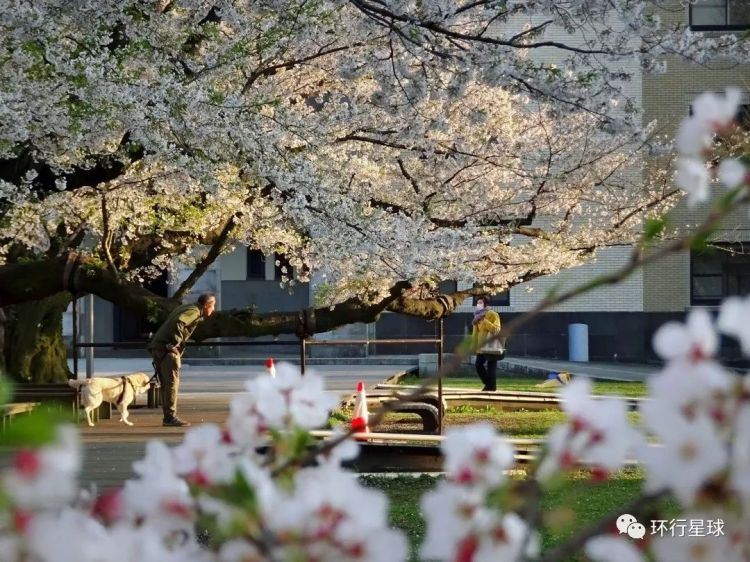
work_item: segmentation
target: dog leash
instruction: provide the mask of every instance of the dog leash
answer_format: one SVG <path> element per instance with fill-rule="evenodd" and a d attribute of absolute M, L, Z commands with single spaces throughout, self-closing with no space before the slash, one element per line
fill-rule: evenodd
<path fill-rule="evenodd" d="M 152 365 L 154 369 L 154 373 L 149 380 L 150 385 L 155 379 L 161 385 L 160 369 L 160 365 L 167 356 L 169 352 L 165 349 L 163 353 L 159 359 L 154 358 L 152 361 Z"/>
<path fill-rule="evenodd" d="M 134 397 L 135 397 L 137 393 L 135 387 L 134 383 L 126 376 L 121 377 L 122 381 L 123 389 L 121 393 L 116 402 L 118 406 L 124 401 L 125 393 L 127 386 L 125 385 L 130 384 L 133 389 Z"/>

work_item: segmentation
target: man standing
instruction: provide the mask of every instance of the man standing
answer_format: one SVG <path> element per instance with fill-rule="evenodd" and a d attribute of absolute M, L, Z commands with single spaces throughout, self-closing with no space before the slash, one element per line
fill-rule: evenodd
<path fill-rule="evenodd" d="M 172 427 L 179 427 L 190 426 L 189 422 L 179 419 L 176 414 L 181 362 L 181 357 L 186 343 L 200 322 L 213 314 L 216 302 L 215 295 L 211 293 L 202 293 L 195 304 L 183 304 L 174 309 L 153 337 L 148 347 L 151 353 L 156 371 L 159 377 L 161 385 L 161 395 L 163 411 L 163 426 Z"/>

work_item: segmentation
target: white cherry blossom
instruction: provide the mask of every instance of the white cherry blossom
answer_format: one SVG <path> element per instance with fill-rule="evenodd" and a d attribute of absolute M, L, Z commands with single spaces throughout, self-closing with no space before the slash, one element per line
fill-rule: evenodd
<path fill-rule="evenodd" d="M 676 148 L 682 155 L 691 157 L 689 161 L 694 161 L 693 157 L 701 156 L 711 147 L 713 140 L 711 131 L 702 123 L 694 119 L 686 119 L 681 124 L 677 132 L 676 141 Z"/>
<path fill-rule="evenodd" d="M 739 495 L 747 507 L 750 507 L 750 407 L 746 404 L 740 408 L 734 421 L 734 438 L 731 444 L 731 451 L 730 482 L 732 487 Z"/>
<path fill-rule="evenodd" d="M 652 492 L 668 489 L 686 506 L 692 505 L 699 490 L 712 477 L 716 475 L 727 466 L 728 454 L 726 446 L 718 437 L 717 429 L 710 419 L 700 413 L 689 420 L 676 416 L 664 415 L 659 426 L 661 442 L 658 446 L 642 445 L 637 454 L 644 464 L 647 475 L 645 490 Z"/>
<path fill-rule="evenodd" d="M 183 443 L 172 450 L 176 475 L 187 476 L 199 482 L 212 483 L 226 483 L 233 475 L 234 464 L 231 457 L 235 452 L 225 441 L 225 435 L 221 428 L 214 424 L 204 424 L 186 431 Z"/>
<path fill-rule="evenodd" d="M 641 435 L 631 425 L 627 416 L 627 404 L 625 400 L 615 397 L 594 398 L 591 393 L 592 387 L 590 380 L 584 377 L 579 377 L 561 390 L 562 407 L 571 420 L 567 424 L 556 426 L 547 436 L 547 452 L 537 471 L 537 476 L 543 481 L 562 469 L 569 469 L 577 462 L 583 462 L 593 466 L 597 470 L 596 475 L 604 477 L 621 467 L 627 456 L 636 447 L 642 444 Z"/>
<path fill-rule="evenodd" d="M 659 417 L 668 413 L 676 415 L 685 415 L 692 408 L 696 408 L 708 415 L 714 415 L 713 409 L 722 402 L 730 401 L 738 378 L 714 360 L 704 360 L 697 363 L 685 360 L 676 360 L 670 362 L 660 371 L 651 375 L 647 380 L 649 399 L 641 403 L 640 409 L 646 421 L 653 429 L 657 429 Z"/>
<path fill-rule="evenodd" d="M 722 332 L 733 336 L 740 341 L 742 351 L 745 356 L 750 356 L 750 323 L 747 318 L 750 318 L 750 297 L 741 298 L 733 296 L 725 299 L 721 306 L 718 322 L 718 327 Z"/>
<path fill-rule="evenodd" d="M 699 308 L 691 310 L 685 323 L 670 321 L 659 328 L 653 337 L 653 348 L 663 359 L 672 360 L 679 358 L 694 361 L 699 361 L 713 357 L 718 348 L 718 338 L 709 313 L 704 309 Z"/>
<path fill-rule="evenodd" d="M 643 72 L 663 72 L 665 57 L 676 55 L 700 62 L 747 60 L 750 49 L 740 36 L 706 37 L 679 26 L 660 26 L 647 1 L 574 3 L 560 11 L 551 0 L 511 3 L 509 9 L 487 9 L 484 2 L 456 6 L 443 2 L 382 3 L 376 16 L 371 2 L 320 1 L 313 4 L 277 1 L 202 3 L 128 3 L 112 0 L 75 2 L 0 0 L 3 23 L 0 46 L 8 55 L 0 71 L 0 153 L 10 163 L 0 176 L 0 194 L 11 203 L 0 229 L 0 264 L 11 258 L 14 243 L 36 255 L 55 252 L 58 234 L 67 241 L 80 231 L 87 242 L 76 249 L 104 263 L 113 256 L 125 279 L 137 281 L 198 262 L 204 237 L 233 216 L 232 243 L 288 255 L 298 281 L 307 281 L 314 272 L 328 275 L 319 293 L 320 305 L 334 306 L 355 295 L 371 303 L 404 279 L 436 291 L 436 278 L 502 288 L 581 264 L 596 256 L 592 249 L 639 240 L 643 216 L 667 210 L 676 200 L 665 172 L 641 175 L 655 124 L 646 124 L 629 84 L 639 83 Z M 738 99 L 734 91 L 724 96 L 706 95 L 694 102 L 694 127 L 683 136 L 694 159 L 710 144 L 710 127 L 723 126 Z M 555 64 L 530 55 L 541 50 L 515 37 L 524 22 L 550 20 L 536 31 Z M 692 193 L 704 193 L 704 173 L 682 174 Z M 137 248 L 158 237 L 158 255 L 143 262 Z M 408 23 L 408 33 L 385 24 L 390 19 Z"/>
<path fill-rule="evenodd" d="M 734 188 L 744 183 L 748 183 L 748 169 L 742 162 L 736 159 L 724 159 L 719 165 L 718 172 L 718 176 L 721 182 L 728 188 Z"/>
<path fill-rule="evenodd" d="M 468 486 L 478 486 L 482 488 L 494 488 L 503 482 L 505 477 L 504 471 L 512 466 L 514 458 L 514 449 L 507 441 L 497 434 L 493 426 L 486 422 L 464 427 L 447 429 L 441 447 L 445 457 L 444 466 L 449 479 Z"/>
<path fill-rule="evenodd" d="M 535 532 L 529 528 L 521 518 L 514 513 L 502 514 L 483 505 L 481 496 L 475 487 L 441 481 L 435 489 L 425 494 L 422 499 L 422 511 L 427 522 L 427 534 L 420 550 L 421 556 L 426 559 L 446 561 L 461 560 L 475 560 L 485 562 L 493 560 L 517 560 L 522 553 L 532 557 L 538 552 L 539 542 Z"/>
<path fill-rule="evenodd" d="M 345 559 L 380 562 L 405 560 L 407 551 L 406 540 L 400 532 L 389 528 L 385 499 L 381 493 L 366 488 L 357 482 L 354 475 L 346 473 L 328 464 L 321 467 L 304 469 L 295 476 L 294 489 L 287 497 L 283 497 L 265 513 L 269 528 L 282 536 L 299 537 L 282 548 L 292 554 L 297 548 L 310 553 L 317 559 L 331 561 Z"/>
<path fill-rule="evenodd" d="M 710 92 L 706 92 L 698 96 L 692 103 L 692 120 L 696 121 L 714 130 L 720 129 L 731 123 L 736 117 L 742 98 L 742 91 L 738 88 L 732 87 L 726 89 L 725 95 L 720 95 Z"/>
<path fill-rule="evenodd" d="M 726 535 L 720 536 L 692 536 L 685 532 L 685 536 L 674 535 L 657 536 L 653 541 L 652 550 L 657 562 L 713 562 L 719 560 L 729 562 L 739 562 L 743 559 L 736 554 L 730 541 Z M 698 514 L 693 518 L 706 520 L 706 515 Z"/>
<path fill-rule="evenodd" d="M 190 494 L 188 484 L 178 474 L 170 450 L 163 442 L 152 440 L 147 443 L 145 456 L 143 460 L 134 463 L 134 470 L 139 478 L 126 481 L 122 494 L 126 517 L 132 520 L 142 520 L 166 536 L 176 532 L 193 533 L 194 502 Z"/>
<path fill-rule="evenodd" d="M 77 479 L 81 464 L 81 453 L 78 433 L 73 426 L 61 425 L 56 429 L 56 441 L 39 449 L 23 449 L 16 453 L 10 468 L 2 477 L 3 490 L 15 505 L 24 509 L 31 509 L 64 505 L 73 500 L 77 494 L 78 484 Z"/>
<path fill-rule="evenodd" d="M 707 201 L 710 196 L 709 186 L 710 180 L 710 176 L 705 163 L 699 160 L 690 158 L 683 158 L 679 160 L 675 177 L 675 184 L 687 193 L 688 197 L 688 204 L 692 207 L 701 202 Z"/>
<path fill-rule="evenodd" d="M 643 562 L 644 558 L 643 554 L 634 544 L 631 539 L 618 536 L 599 535 L 588 540 L 585 546 L 585 555 L 594 562 Z"/>
<path fill-rule="evenodd" d="M 297 366 L 282 362 L 276 366 L 277 376 L 273 378 L 269 377 L 258 377 L 245 383 L 246 392 L 236 395 L 232 400 L 230 406 L 230 416 L 227 424 L 232 441 L 239 446 L 248 447 L 259 445 L 264 438 L 265 432 L 270 429 L 289 429 L 296 427 L 311 429 L 319 427 L 327 421 L 329 412 L 337 403 L 335 395 L 326 391 L 324 379 L 313 370 L 307 371 L 303 377 Z"/>

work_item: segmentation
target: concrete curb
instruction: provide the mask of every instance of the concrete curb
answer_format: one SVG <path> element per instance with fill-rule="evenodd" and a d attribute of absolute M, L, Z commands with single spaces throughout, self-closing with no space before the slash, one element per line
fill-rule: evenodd
<path fill-rule="evenodd" d="M 355 357 L 307 358 L 305 364 L 309 366 L 330 365 L 386 365 L 405 366 L 416 368 L 417 364 L 417 358 L 412 356 L 396 357 L 384 357 L 373 356 L 369 357 Z M 219 366 L 223 365 L 236 366 L 248 365 L 253 366 L 265 366 L 266 357 L 252 357 L 250 358 L 189 358 L 183 359 L 183 364 L 199 366 L 203 365 L 214 366 Z M 285 362 L 300 365 L 299 356 L 289 357 L 271 354 L 268 357 L 273 357 L 276 362 Z"/>
<path fill-rule="evenodd" d="M 396 373 L 388 377 L 386 380 L 371 386 L 366 389 L 367 391 L 371 391 L 376 388 L 378 384 L 397 384 L 400 379 L 410 374 L 418 373 L 418 367 L 416 365 L 404 370 Z M 338 407 L 339 409 L 343 409 L 353 407 L 356 397 L 356 393 L 354 390 L 348 397 L 341 400 Z"/>

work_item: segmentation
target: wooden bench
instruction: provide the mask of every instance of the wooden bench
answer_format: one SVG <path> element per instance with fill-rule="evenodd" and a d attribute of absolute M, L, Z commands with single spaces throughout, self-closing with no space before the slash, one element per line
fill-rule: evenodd
<path fill-rule="evenodd" d="M 69 386 L 67 383 L 51 383 L 47 384 L 19 384 L 14 387 L 12 402 L 17 403 L 29 402 L 58 404 L 61 408 L 70 407 L 74 415 L 77 416 L 79 405 L 79 399 L 78 390 Z"/>
<path fill-rule="evenodd" d="M 421 402 L 403 402 L 394 407 L 393 412 L 400 413 L 407 413 L 420 415 L 423 427 L 422 432 L 426 434 L 436 434 L 438 431 L 438 420 L 439 414 L 437 406 L 429 403 L 420 401 Z"/>
<path fill-rule="evenodd" d="M 39 404 L 35 402 L 24 402 L 22 403 L 11 403 L 0 405 L 0 416 L 2 419 L 0 431 L 5 431 L 6 428 L 15 416 L 26 414 L 31 412 Z"/>
<path fill-rule="evenodd" d="M 63 408 L 70 407 L 74 417 L 77 421 L 80 408 L 79 389 L 71 387 L 66 383 L 33 384 L 19 384 L 14 387 L 12 403 L 17 404 L 32 403 L 37 404 L 42 403 L 55 404 Z M 147 403 L 146 407 L 151 408 L 161 407 L 160 389 L 158 383 L 152 382 L 147 393 Z M 111 420 L 113 405 L 104 400 L 101 405 L 92 414 L 94 421 L 107 419 Z M 131 406 L 136 406 L 137 396 Z M 5 416 L 2 421 L 5 423 Z"/>

